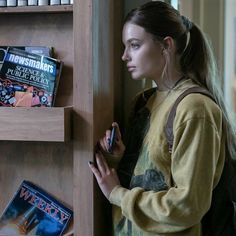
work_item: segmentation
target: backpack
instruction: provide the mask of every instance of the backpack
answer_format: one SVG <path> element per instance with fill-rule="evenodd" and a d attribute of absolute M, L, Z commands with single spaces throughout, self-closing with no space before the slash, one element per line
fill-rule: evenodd
<path fill-rule="evenodd" d="M 202 236 L 236 236 L 236 166 L 235 161 L 233 161 L 226 147 L 226 157 L 225 164 L 223 170 L 222 175 L 219 182 L 213 191 L 211 205 L 209 210 L 203 218 L 201 222 L 202 224 Z M 214 101 L 213 96 L 206 89 L 199 87 L 193 87 L 184 91 L 176 100 L 170 111 L 165 128 L 165 132 L 169 148 L 169 152 L 171 153 L 173 144 L 174 137 L 173 132 L 173 125 L 177 107 L 180 102 L 183 98 L 189 94 L 194 93 L 200 93 L 209 97 Z"/>

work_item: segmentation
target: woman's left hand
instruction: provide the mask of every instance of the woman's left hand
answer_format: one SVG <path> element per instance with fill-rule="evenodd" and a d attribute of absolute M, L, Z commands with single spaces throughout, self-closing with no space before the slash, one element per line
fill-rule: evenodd
<path fill-rule="evenodd" d="M 107 199 L 109 199 L 109 196 L 111 192 L 115 186 L 120 185 L 120 182 L 115 169 L 109 167 L 106 161 L 101 152 L 97 152 L 95 155 L 96 163 L 97 163 L 97 167 L 95 167 L 94 163 L 89 162 L 89 166 L 95 176 L 96 179 L 101 190 Z"/>

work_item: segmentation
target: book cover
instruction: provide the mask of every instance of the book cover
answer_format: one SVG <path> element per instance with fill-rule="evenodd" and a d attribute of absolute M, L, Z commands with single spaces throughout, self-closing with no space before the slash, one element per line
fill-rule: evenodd
<path fill-rule="evenodd" d="M 12 6 L 16 6 L 17 4 L 17 0 L 7 0 L 7 6 L 10 6 L 8 7 Z"/>
<path fill-rule="evenodd" d="M 45 191 L 39 187 L 28 181 L 24 180 L 21 184 L 19 188 L 14 195 L 12 199 L 7 206 L 0 218 L 0 235 L 26 235 L 49 236 L 61 236 L 68 226 L 72 220 L 73 216 L 72 210 L 65 206 Z"/>
<path fill-rule="evenodd" d="M 61 5 L 65 5 L 70 4 L 70 0 L 61 0 Z"/>
<path fill-rule="evenodd" d="M 41 6 L 45 5 L 49 5 L 49 0 L 38 0 L 38 5 Z"/>
<path fill-rule="evenodd" d="M 40 46 L 11 46 L 12 47 L 19 49 L 24 50 L 28 52 L 33 53 L 50 57 L 53 57 L 53 49 L 52 47 Z M 0 46 L 0 71 L 6 54 L 8 49 L 10 46 L 6 46 Z"/>
<path fill-rule="evenodd" d="M 17 0 L 17 6 L 27 6 L 27 0 Z"/>
<path fill-rule="evenodd" d="M 56 94 L 62 67 L 62 62 L 53 58 L 41 55 L 28 52 L 17 48 L 13 48 L 9 47 L 5 55 L 3 60 L 2 65 L 0 72 L 0 106 L 21 107 L 31 107 L 35 106 L 42 107 L 50 107 L 54 105 Z"/>
<path fill-rule="evenodd" d="M 60 5 L 60 0 L 50 0 L 50 5 Z"/>
<path fill-rule="evenodd" d="M 7 5 L 7 0 L 0 0 L 0 7 L 6 7 Z"/>
<path fill-rule="evenodd" d="M 36 0 L 28 0 L 28 5 L 30 6 L 34 6 L 38 5 L 38 1 Z"/>

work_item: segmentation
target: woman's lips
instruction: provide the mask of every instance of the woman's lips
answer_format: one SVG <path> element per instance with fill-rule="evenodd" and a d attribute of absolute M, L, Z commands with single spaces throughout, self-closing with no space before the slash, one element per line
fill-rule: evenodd
<path fill-rule="evenodd" d="M 135 70 L 135 66 L 128 66 L 128 71 L 131 72 L 134 70 Z"/>

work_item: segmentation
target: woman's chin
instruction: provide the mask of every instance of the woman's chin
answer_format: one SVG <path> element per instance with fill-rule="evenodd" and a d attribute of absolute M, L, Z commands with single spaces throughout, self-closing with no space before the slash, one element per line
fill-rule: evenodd
<path fill-rule="evenodd" d="M 134 80 L 139 80 L 143 79 L 143 77 L 136 75 L 131 74 L 131 78 Z"/>

